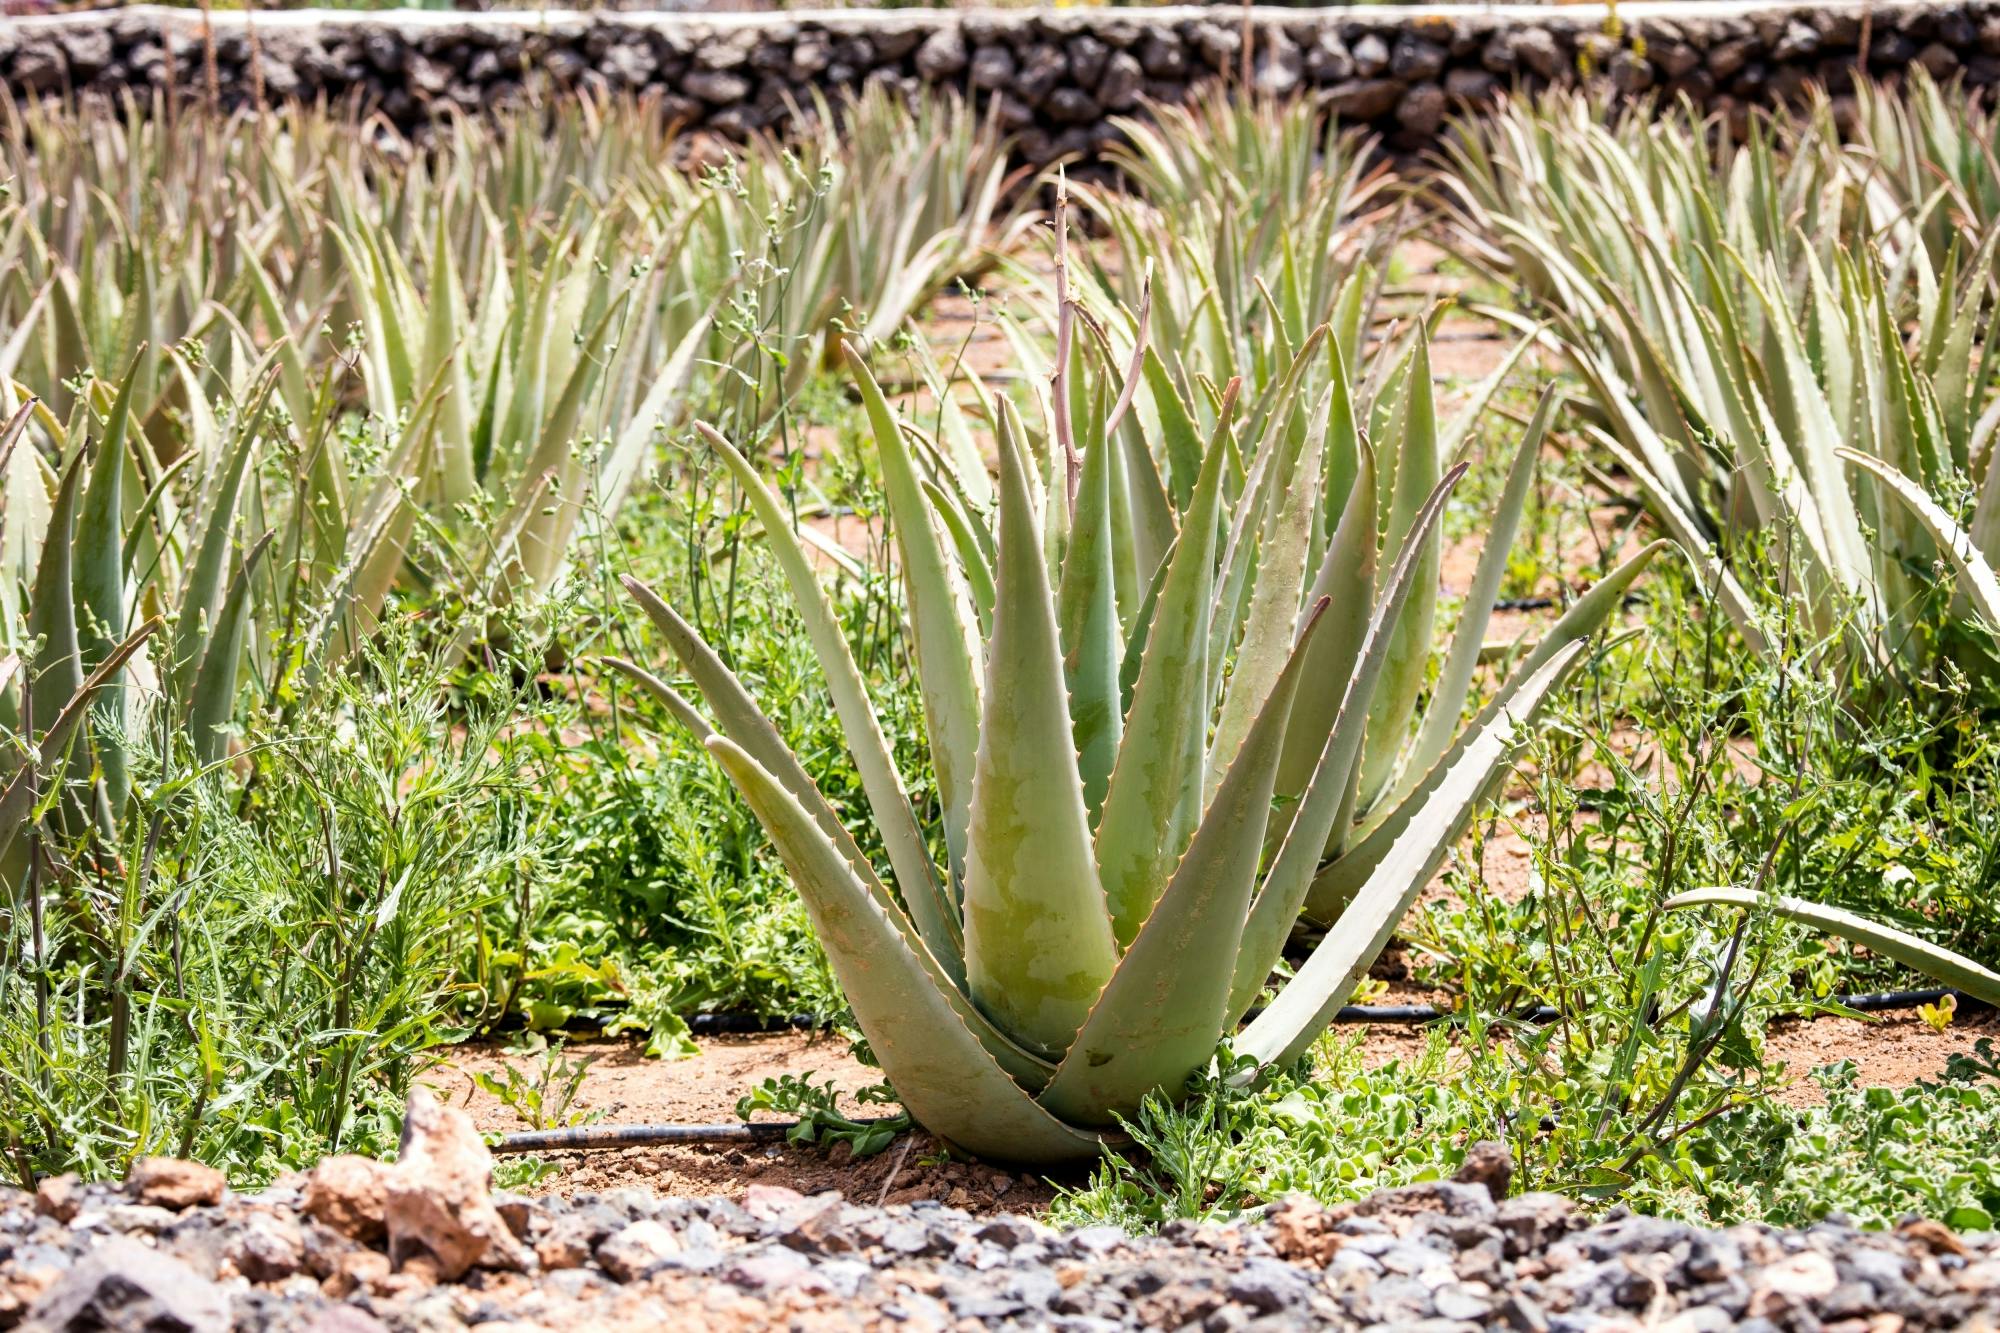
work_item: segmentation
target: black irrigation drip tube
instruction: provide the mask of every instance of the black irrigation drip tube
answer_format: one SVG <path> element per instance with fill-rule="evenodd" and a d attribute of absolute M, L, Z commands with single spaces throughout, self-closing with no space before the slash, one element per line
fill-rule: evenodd
<path fill-rule="evenodd" d="M 489 1147 L 498 1156 L 548 1151 L 573 1151 L 681 1144 L 769 1144 L 783 1141 L 801 1123 L 797 1121 L 772 1122 L 584 1127 L 503 1135 Z M 1988 1008 L 1985 1002 L 1964 992 L 1945 988 L 1857 994 L 1834 997 L 1831 1004 L 1857 1013 L 1878 1013 L 1914 1009 L 1952 996 L 1961 1008 Z M 687 1021 L 694 1033 L 743 1034 L 827 1027 L 821 1015 L 799 1014 L 776 1018 L 742 1014 L 697 1014 Z M 1419 1025 L 1457 1017 L 1450 1011 L 1425 1004 L 1345 1006 L 1333 1019 L 1338 1024 Z M 1562 1015 L 1555 1006 L 1538 1006 L 1513 1014 L 1514 1021 L 1542 1025 L 1558 1021 Z M 898 1122 L 902 1116 L 854 1120 L 863 1126 Z M 1809 1011 L 1796 1017 L 1824 1017 L 1827 1011 Z"/>
<path fill-rule="evenodd" d="M 1942 987 L 1917 990 L 1855 994 L 1831 997 L 1828 1010 L 1815 1010 L 1795 1015 L 1803 1019 L 1833 1016 L 1835 1008 L 1864 1013 L 1896 1012 L 1936 1004 L 1950 995 L 1962 1010 L 1988 1008 L 1985 1002 L 1965 992 Z M 696 1014 L 686 1021 L 693 1035 L 752 1034 L 799 1030 L 820 1030 L 832 1025 L 825 1016 L 803 1013 L 777 1017 L 727 1013 Z M 1333 1022 L 1345 1025 L 1420 1025 L 1458 1017 L 1454 1011 L 1427 1004 L 1406 1005 L 1349 1005 L 1338 1011 Z M 1541 1005 L 1511 1014 L 1512 1021 L 1546 1025 L 1558 1021 L 1563 1015 L 1555 1006 Z"/>

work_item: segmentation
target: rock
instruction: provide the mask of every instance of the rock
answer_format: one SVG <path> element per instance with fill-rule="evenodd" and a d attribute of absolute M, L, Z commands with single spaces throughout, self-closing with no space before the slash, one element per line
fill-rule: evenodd
<path fill-rule="evenodd" d="M 647 1219 L 631 1223 L 599 1244 L 596 1249 L 596 1257 L 607 1273 L 621 1282 L 635 1282 L 646 1276 L 683 1248 L 680 1239 L 670 1228 L 655 1220 Z"/>
<path fill-rule="evenodd" d="M 1003 46 L 981 46 L 974 53 L 970 67 L 970 81 L 975 88 L 993 91 L 1009 88 L 1014 79 L 1016 64 L 1012 51 Z"/>
<path fill-rule="evenodd" d="M 308 1216 L 347 1238 L 366 1244 L 378 1243 L 384 1237 L 389 1168 L 372 1159 L 353 1155 L 337 1155 L 323 1159 L 307 1177 L 303 1197 L 303 1207 Z"/>
<path fill-rule="evenodd" d="M 1012 84 L 1015 93 L 1031 103 L 1039 106 L 1066 76 L 1068 71 L 1067 57 L 1062 50 L 1050 44 L 1044 43 L 1031 47 L 1021 60 Z"/>
<path fill-rule="evenodd" d="M 825 70 L 833 62 L 834 54 L 831 43 L 821 34 L 808 34 L 798 39 L 791 47 L 786 60 L 786 71 L 794 81 L 805 82 Z"/>
<path fill-rule="evenodd" d="M 1443 89 L 1437 83 L 1425 82 L 1411 86 L 1398 102 L 1395 114 L 1398 122 L 1406 132 L 1416 136 L 1430 136 L 1435 134 L 1442 125 L 1448 109 L 1448 101 Z"/>
<path fill-rule="evenodd" d="M 1098 84 L 1112 49 L 1097 37 L 1084 33 L 1071 37 L 1065 46 L 1071 79 L 1087 89 Z"/>
<path fill-rule="evenodd" d="M 1357 79 L 1340 82 L 1328 89 L 1325 100 L 1330 110 L 1344 119 L 1354 121 L 1371 121 L 1386 115 L 1396 107 L 1403 93 L 1402 85 L 1391 79 Z"/>
<path fill-rule="evenodd" d="M 1408 82 L 1436 80 L 1444 70 L 1447 53 L 1444 48 L 1418 37 L 1406 35 L 1398 39 L 1391 57 L 1390 72 L 1393 77 Z"/>
<path fill-rule="evenodd" d="M 743 101 L 751 91 L 750 81 L 740 74 L 707 69 L 697 69 L 686 75 L 681 82 L 682 90 L 703 102 L 713 106 L 724 106 Z"/>
<path fill-rule="evenodd" d="M 1536 1191 L 1500 1202 L 1495 1209 L 1494 1220 L 1504 1239 L 1506 1257 L 1515 1258 L 1540 1250 L 1572 1229 L 1576 1221 L 1576 1207 L 1564 1196 Z"/>
<path fill-rule="evenodd" d="M 969 62 L 969 52 L 962 32 L 957 26 L 941 27 L 927 37 L 916 50 L 915 65 L 920 76 L 929 81 L 936 82 L 951 78 L 965 70 Z"/>
<path fill-rule="evenodd" d="M 1545 79 L 1553 79 L 1565 69 L 1565 52 L 1552 33 L 1538 27 L 1522 29 L 1516 36 L 1513 46 L 1513 57 L 1516 64 Z"/>
<path fill-rule="evenodd" d="M 389 1175 L 384 1214 L 391 1261 L 398 1266 L 417 1256 L 429 1256 L 444 1279 L 454 1279 L 475 1266 L 516 1270 L 530 1269 L 534 1256 L 517 1240 L 490 1201 L 492 1157 L 466 1114 L 443 1106 L 421 1086 L 410 1094 L 397 1165 Z"/>
<path fill-rule="evenodd" d="M 143 1330 L 147 1333 L 222 1333 L 230 1327 L 229 1303 L 222 1289 L 175 1258 L 121 1235 L 107 1238 L 52 1285 L 30 1311 L 29 1328 L 37 1330 Z"/>
<path fill-rule="evenodd" d="M 1504 1143 L 1492 1140 L 1481 1140 L 1474 1143 L 1468 1148 L 1464 1162 L 1453 1178 L 1455 1182 L 1483 1186 L 1496 1204 L 1506 1199 L 1514 1169 L 1510 1151 Z M 1455 96 L 1475 101 L 1480 93 L 1453 88 L 1452 81 L 1447 80 L 1447 89 Z M 1489 82 L 1482 91 L 1491 91 Z M 1453 71 L 1454 75 L 1472 71 Z"/>
<path fill-rule="evenodd" d="M 221 1201 L 227 1187 L 226 1177 L 222 1172 L 204 1164 L 170 1158 L 139 1158 L 130 1168 L 125 1182 L 127 1193 L 139 1203 L 178 1211 L 193 1207 L 215 1205 Z"/>
<path fill-rule="evenodd" d="M 1254 58 L 1252 83 L 1258 94 L 1283 98 L 1293 92 L 1300 84 L 1303 70 L 1303 58 L 1299 48 L 1282 30 L 1274 30 L 1259 42 Z"/>
<path fill-rule="evenodd" d="M 1313 81 L 1322 84 L 1336 82 L 1350 77 L 1354 71 L 1353 59 L 1337 30 L 1329 26 L 1320 30 L 1315 39 L 1306 49 L 1304 57 L 1306 71 Z"/>
<path fill-rule="evenodd" d="M 68 80 L 68 60 L 60 46 L 51 42 L 31 42 L 15 50 L 10 73 L 10 81 L 26 91 L 37 93 L 52 92 L 61 88 Z"/>
<path fill-rule="evenodd" d="M 101 26 L 75 27 L 64 34 L 62 44 L 68 63 L 71 78 L 79 83 L 95 76 L 112 64 L 114 57 L 112 34 Z"/>
<path fill-rule="evenodd" d="M 1365 79 L 1385 73 L 1389 68 L 1391 58 L 1389 48 L 1380 36 L 1370 32 L 1352 45 L 1352 59 L 1355 73 Z"/>
<path fill-rule="evenodd" d="M 1186 51 L 1178 36 L 1157 31 L 1148 31 L 1141 38 L 1138 45 L 1137 57 L 1145 74 L 1154 80 L 1176 80 L 1184 78 L 1188 71 Z"/>
<path fill-rule="evenodd" d="M 1771 1293 L 1790 1298 L 1809 1299 L 1827 1295 L 1839 1285 L 1839 1278 L 1831 1260 L 1816 1251 L 1807 1250 L 1792 1255 L 1756 1270 L 1752 1284 L 1760 1294 Z"/>
<path fill-rule="evenodd" d="M 267 1212 L 256 1212 L 247 1217 L 226 1242 L 224 1255 L 239 1274 L 256 1283 L 276 1283 L 299 1272 L 304 1262 L 304 1241 L 301 1228 L 293 1218 Z"/>
<path fill-rule="evenodd" d="M 1123 50 L 1113 52 L 1107 61 L 1099 86 L 1099 98 L 1107 109 L 1114 111 L 1126 111 L 1137 105 L 1144 82 L 1144 69 L 1133 55 Z"/>
<path fill-rule="evenodd" d="M 79 1177 L 74 1172 L 46 1178 L 37 1183 L 35 1194 L 35 1207 L 37 1212 L 65 1224 L 74 1219 L 83 1202 L 83 1191 Z"/>
<path fill-rule="evenodd" d="M 1239 66 L 1243 37 L 1241 28 L 1233 24 L 1226 25 L 1213 22 L 1201 22 L 1194 25 L 1189 35 L 1196 52 L 1209 69 L 1222 73 L 1234 73 Z"/>

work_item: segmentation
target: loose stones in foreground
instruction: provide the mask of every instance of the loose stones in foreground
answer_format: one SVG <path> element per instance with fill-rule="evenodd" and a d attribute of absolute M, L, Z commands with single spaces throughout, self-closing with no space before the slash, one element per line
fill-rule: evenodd
<path fill-rule="evenodd" d="M 739 1199 L 657 1199 L 637 1191 L 529 1201 L 489 1193 L 490 1161 L 463 1114 L 432 1104 L 415 1108 L 398 1165 L 341 1157 L 256 1195 L 208 1194 L 214 1178 L 190 1163 L 145 1164 L 126 1187 L 47 1182 L 36 1195 L 0 1191 L 0 1329 L 312 1330 L 317 1333 L 458 1329 L 771 1328 L 1280 1329 L 1303 1327 L 1462 1330 L 1839 1330 L 2000 1329 L 2000 1240 L 1916 1222 L 1895 1233 L 1863 1233 L 1833 1221 L 1797 1233 L 1752 1226 L 1710 1231 L 1615 1211 L 1593 1224 L 1557 1195 L 1494 1196 L 1508 1187 L 1505 1152 L 1480 1147 L 1460 1180 L 1408 1186 L 1335 1208 L 1287 1201 L 1251 1225 L 1172 1227 L 1138 1239 L 1106 1227 L 1059 1233 L 1028 1217 L 980 1217 L 937 1205 L 877 1208 L 755 1184 Z"/>

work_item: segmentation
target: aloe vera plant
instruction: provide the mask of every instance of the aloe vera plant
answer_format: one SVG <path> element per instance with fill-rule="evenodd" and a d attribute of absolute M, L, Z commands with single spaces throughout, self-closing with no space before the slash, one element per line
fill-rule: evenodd
<path fill-rule="evenodd" d="M 1236 383 L 1225 388 L 1206 442 L 1176 424 L 1166 476 L 1130 412 L 1138 370 L 1057 384 L 1057 416 L 1039 453 L 1008 400 L 985 399 L 1000 465 L 989 508 L 951 450 L 896 416 L 856 353 L 849 356 L 872 424 L 900 559 L 941 812 L 935 836 L 920 827 L 835 612 L 782 503 L 745 456 L 714 431 L 704 433 L 750 499 L 824 667 L 892 874 L 882 879 L 743 686 L 675 610 L 643 584 L 627 582 L 708 706 L 708 716 L 655 674 L 618 662 L 706 742 L 765 826 L 800 891 L 872 1048 L 910 1111 L 931 1130 L 977 1153 L 1033 1162 L 1083 1157 L 1148 1091 L 1176 1091 L 1225 1036 L 1264 1063 L 1296 1058 L 1344 1001 L 1518 744 L 1529 722 L 1651 552 L 1593 591 L 1531 652 L 1468 729 L 1457 733 L 1484 618 L 1469 611 L 1419 742 L 1408 751 L 1363 744 L 1370 730 L 1409 728 L 1427 656 L 1411 610 L 1435 602 L 1437 524 L 1462 466 L 1441 464 L 1421 341 L 1399 378 L 1401 397 L 1375 451 L 1364 444 L 1348 403 L 1331 393 L 1249 445 L 1233 436 Z M 1299 912 L 1316 898 L 1334 925 L 1296 980 L 1242 1031 Z M 1324 505 L 1326 476 L 1343 479 L 1337 501 Z M 1327 356 L 1324 330 L 1298 356 Z M 1531 458 L 1550 404 L 1521 452 Z"/>
<path fill-rule="evenodd" d="M 1924 667 L 1925 637 L 1908 633 L 1911 612 L 1932 585 L 1931 563 L 1944 557 L 1963 573 L 1961 608 L 1992 624 L 1984 609 L 2000 522 L 1988 459 L 1999 419 L 1988 405 L 1995 365 L 1978 355 L 1999 230 L 1967 246 L 1957 233 L 1930 239 L 1920 223 L 1934 200 L 1906 206 L 1815 123 L 1761 128 L 1746 147 L 1710 158 L 1695 129 L 1672 118 L 1609 130 L 1582 115 L 1582 104 L 1557 99 L 1540 108 L 1518 107 L 1453 145 L 1458 172 L 1450 181 L 1470 255 L 1496 253 L 1472 233 L 1490 232 L 1552 322 L 1544 332 L 1580 372 L 1595 420 L 1586 432 L 1616 460 L 1663 528 L 1688 549 L 1749 644 L 1765 646 L 1777 591 L 1741 554 L 1769 555 L 1787 569 L 1781 585 L 1803 621 L 1869 677 L 1888 667 Z M 1968 486 L 1979 497 L 1964 530 L 1951 506 Z"/>

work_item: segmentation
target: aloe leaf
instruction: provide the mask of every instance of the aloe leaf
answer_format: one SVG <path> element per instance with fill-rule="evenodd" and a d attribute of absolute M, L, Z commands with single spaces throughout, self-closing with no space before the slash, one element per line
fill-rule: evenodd
<path fill-rule="evenodd" d="M 1131 1114 L 1147 1092 L 1179 1089 L 1189 1074 L 1212 1055 L 1226 1020 L 1241 933 L 1256 881 L 1282 741 L 1301 673 L 1327 604 L 1316 605 L 1208 808 L 1188 850 L 1041 1098 L 1043 1104 L 1072 1123 L 1109 1123 L 1114 1114 Z"/>
<path fill-rule="evenodd" d="M 962 1001 L 962 1018 L 1010 1074 L 1025 1085 L 1039 1088 L 1054 1066 L 1016 1043 L 962 997 L 963 964 L 956 954 L 942 958 L 932 953 L 904 908 L 888 890 L 774 726 L 711 647 L 646 585 L 628 576 L 622 582 L 651 619 L 716 716 L 718 730 L 728 742 L 751 757 L 761 771 L 775 775 L 802 810 L 809 811 L 820 830 L 906 938 L 908 947 L 936 977 L 939 987 Z M 697 736 L 708 729 L 703 719 Z"/>
<path fill-rule="evenodd" d="M 210 498 L 196 555 L 185 585 L 166 674 L 169 696 L 186 708 L 192 701 L 194 677 L 227 588 L 227 563 L 237 524 L 237 512 L 248 465 L 261 428 L 265 407 L 276 384 L 276 372 L 262 374 L 253 395 L 238 417 L 235 439 L 224 462 L 221 480 Z"/>
<path fill-rule="evenodd" d="M 1208 758 L 1208 795 L 1222 782 L 1224 769 L 1233 759 L 1300 640 L 1299 609 L 1319 500 L 1320 460 L 1332 391 L 1330 387 L 1314 414 L 1286 483 L 1272 492 L 1273 509 L 1253 579 L 1249 607 Z"/>
<path fill-rule="evenodd" d="M 123 478 L 126 467 L 125 438 L 137 368 L 136 358 L 114 400 L 92 469 L 74 535 L 73 594 L 76 615 L 80 665 L 93 671 L 124 635 L 126 611 L 123 554 Z M 122 810 L 129 790 L 128 765 L 123 743 L 126 698 L 113 680 L 97 705 L 96 750 L 111 810 Z"/>
<path fill-rule="evenodd" d="M 1039 1106 L 975 1036 L 932 971 L 923 965 L 881 902 L 855 875 L 852 866 L 787 788 L 726 737 L 715 736 L 706 743 L 763 823 L 794 881 L 858 1023 L 903 1105 L 930 1132 L 969 1151 L 998 1159 L 1047 1163 L 1088 1160 L 1100 1150 L 1098 1136 L 1067 1126 Z"/>
<path fill-rule="evenodd" d="M 1307 917 L 1325 923 L 1335 919 L 1418 813 L 1427 808 L 1426 799 L 1483 727 L 1525 689 L 1527 681 L 1556 655 L 1596 633 L 1620 606 L 1626 592 L 1656 556 L 1677 546 L 1664 538 L 1648 545 L 1596 584 L 1569 608 L 1493 699 L 1414 788 L 1394 806 L 1378 811 L 1316 876 L 1304 908 Z"/>
<path fill-rule="evenodd" d="M 1712 887 L 1676 895 L 1664 904 L 1670 910 L 1707 906 L 1730 906 L 1749 910 L 1768 909 L 1808 927 L 1840 937 L 1911 968 L 1990 1005 L 2000 1005 L 2000 976 L 1976 961 L 1924 939 L 1850 911 L 1793 897 L 1731 887 Z"/>
<path fill-rule="evenodd" d="M 1443 754 L 1460 722 L 1506 565 L 1521 519 L 1540 448 L 1561 397 L 1553 387 L 1545 392 L 1518 448 L 1497 502 L 1490 512 L 1482 534 L 1483 547 L 1448 653 L 1433 687 L 1429 704 L 1391 803 L 1400 799 Z"/>
<path fill-rule="evenodd" d="M 1429 672 L 1442 553 L 1442 529 L 1417 536 L 1414 519 L 1440 476 L 1441 461 L 1427 338 L 1419 325 L 1417 340 L 1407 364 L 1401 397 L 1380 453 L 1393 488 L 1384 535 L 1385 549 L 1400 552 L 1407 541 L 1419 542 L 1414 589 L 1393 626 L 1387 661 L 1369 707 L 1368 742 L 1363 749 L 1358 791 L 1361 808 L 1371 807 L 1395 774 L 1415 706 Z"/>
<path fill-rule="evenodd" d="M 1132 940 L 1187 845 L 1200 815 L 1206 735 L 1209 712 L 1207 648 L 1213 599 L 1215 548 L 1229 422 L 1238 386 L 1232 381 L 1158 596 L 1096 838 L 1097 865 L 1119 944 Z"/>
<path fill-rule="evenodd" d="M 1868 472 L 1881 482 L 1913 515 L 1942 550 L 1965 581 L 1965 590 L 1973 606 L 1989 625 L 2000 629 L 2000 579 L 1963 529 L 1913 481 L 1882 461 L 1850 449 L 1839 449 L 1836 455 L 1850 466 Z"/>
<path fill-rule="evenodd" d="M 1031 1049 L 1057 1053 L 1068 1045 L 1117 964 L 1117 952 L 1091 848 L 1088 813 L 1074 754 L 1056 615 L 1045 573 L 1016 419 L 1003 401 L 999 423 L 1000 485 L 997 594 L 974 782 L 963 897 L 966 978 L 973 998 L 1000 1026 Z"/>
<path fill-rule="evenodd" d="M 605 663 L 631 679 L 662 703 L 682 726 L 690 732 L 698 743 L 706 746 L 708 738 L 718 733 L 687 699 L 658 676 L 628 660 L 615 657 L 605 657 Z"/>
<path fill-rule="evenodd" d="M 902 777 L 897 769 L 842 626 L 792 528 L 786 508 L 741 453 L 710 427 L 698 422 L 697 429 L 733 473 L 764 528 L 767 543 L 784 574 L 827 682 L 905 903 L 928 945 L 941 959 L 957 957 L 960 948 L 958 922 L 917 823 Z"/>
<path fill-rule="evenodd" d="M 1288 744 L 1321 744 L 1310 780 L 1298 802 L 1285 808 L 1292 818 L 1273 818 L 1267 831 L 1267 846 L 1282 839 L 1263 889 L 1252 907 L 1239 955 L 1231 1002 L 1246 1004 L 1269 971 L 1296 918 L 1323 852 L 1334 845 L 1352 818 L 1369 703 L 1388 656 L 1392 626 L 1409 597 L 1420 561 L 1419 547 L 1408 545 L 1390 570 L 1381 602 L 1375 606 L 1355 661 L 1344 679 L 1344 692 L 1334 718 L 1301 718 L 1295 701 L 1286 739 Z M 1449 493 L 1467 469 L 1461 462 L 1444 476 L 1417 517 L 1415 531 L 1420 535 L 1439 524 Z M 1305 669 L 1308 681 L 1325 668 L 1309 654 Z M 1372 507 L 1372 497 L 1356 489 L 1360 502 Z"/>
<path fill-rule="evenodd" d="M 1064 553 L 1056 604 L 1077 765 L 1087 808 L 1094 821 L 1101 810 L 1124 726 L 1118 679 L 1122 653 L 1113 562 L 1118 543 L 1112 520 L 1112 445 L 1095 439 L 1085 453 L 1070 541 Z"/>
<path fill-rule="evenodd" d="M 897 421 L 859 350 L 849 345 L 845 350 L 875 436 L 886 496 L 894 521 L 898 554 L 909 589 L 911 623 L 932 755 L 943 806 L 947 848 L 955 871 L 964 864 L 974 759 L 980 743 L 979 649 L 968 594 L 949 561 L 921 489 L 919 473 Z"/>
<path fill-rule="evenodd" d="M 924 492 L 944 526 L 959 556 L 960 564 L 982 635 L 989 635 L 996 593 L 990 561 L 977 530 L 950 494 L 936 483 L 927 479 L 923 484 Z"/>
<path fill-rule="evenodd" d="M 85 472 L 86 454 L 80 440 L 60 476 L 30 594 L 26 628 L 29 637 L 40 641 L 33 662 L 32 710 L 35 727 L 45 726 L 77 692 L 84 679 L 80 656 L 76 608 L 73 593 L 73 542 L 80 485 Z"/>
<path fill-rule="evenodd" d="M 1418 816 L 1411 821 L 1295 976 L 1237 1038 L 1236 1049 L 1266 1066 L 1298 1060 L 1344 1004 L 1449 851 L 1498 771 L 1512 758 L 1536 709 L 1584 648 L 1573 643 L 1550 658 L 1493 717 L 1481 722 L 1442 778 L 1425 796 Z"/>
<path fill-rule="evenodd" d="M 226 728 L 233 714 L 249 615 L 251 578 L 275 534 L 268 531 L 258 539 L 231 578 L 220 610 L 206 637 L 206 646 L 194 681 L 187 726 L 198 762 L 206 766 L 222 758 L 226 751 Z"/>
<path fill-rule="evenodd" d="M 125 638 L 83 682 L 39 735 L 31 757 L 12 772 L 0 794 L 0 860 L 4 858 L 32 812 L 37 778 L 46 763 L 61 751 L 94 702 L 97 692 L 110 680 L 117 676 L 146 640 L 162 627 L 158 617 L 150 619 Z"/>

